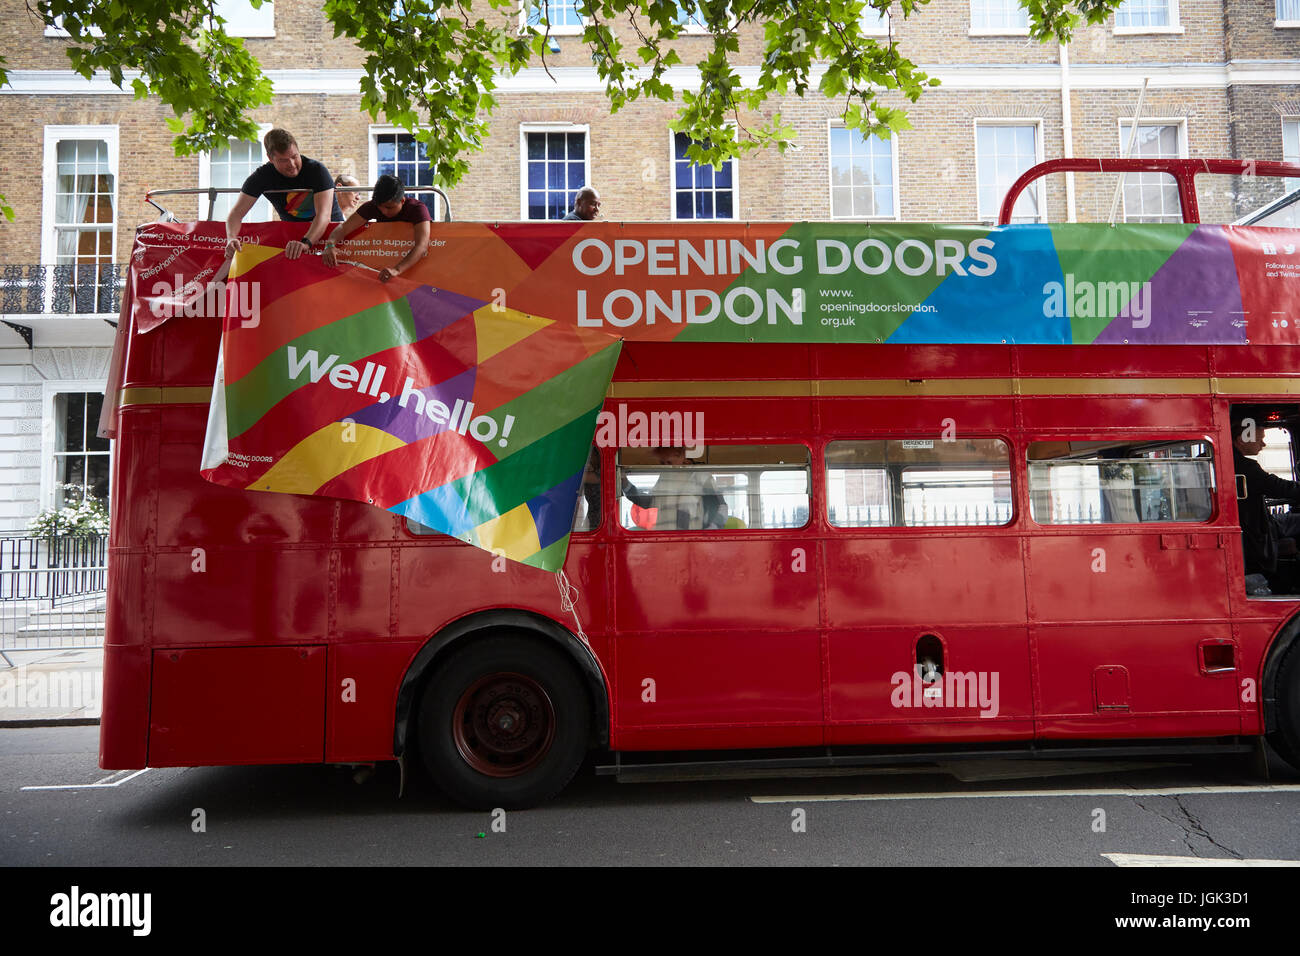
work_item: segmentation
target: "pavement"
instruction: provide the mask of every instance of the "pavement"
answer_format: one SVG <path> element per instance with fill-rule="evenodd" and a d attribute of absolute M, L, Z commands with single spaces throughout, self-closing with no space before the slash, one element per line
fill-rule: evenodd
<path fill-rule="evenodd" d="M 103 649 L 54 649 L 41 650 L 3 650 L 0 654 L 0 727 L 94 724 L 99 722 L 102 707 Z"/>

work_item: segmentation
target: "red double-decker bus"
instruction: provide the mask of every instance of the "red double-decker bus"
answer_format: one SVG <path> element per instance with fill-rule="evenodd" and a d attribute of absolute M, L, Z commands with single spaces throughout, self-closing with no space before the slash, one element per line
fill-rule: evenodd
<path fill-rule="evenodd" d="M 507 561 L 360 502 L 219 488 L 198 475 L 221 322 L 177 316 L 148 334 L 125 333 L 115 446 L 101 764 L 105 769 L 261 763 L 419 761 L 452 799 L 480 808 L 529 806 L 559 793 L 593 749 L 622 770 L 673 752 L 683 760 L 809 767 L 934 758 L 949 753 L 1046 754 L 1247 750 L 1265 735 L 1288 761 L 1300 767 L 1300 558 L 1283 555 L 1266 575 L 1245 576 L 1232 421 L 1258 423 L 1277 471 L 1292 470 L 1300 417 L 1300 348 L 1284 345 L 805 344 L 626 342 L 604 407 L 614 434 L 647 422 L 682 435 L 635 447 L 597 438 L 576 510 L 565 571 L 577 601 L 562 607 L 554 575 Z"/>

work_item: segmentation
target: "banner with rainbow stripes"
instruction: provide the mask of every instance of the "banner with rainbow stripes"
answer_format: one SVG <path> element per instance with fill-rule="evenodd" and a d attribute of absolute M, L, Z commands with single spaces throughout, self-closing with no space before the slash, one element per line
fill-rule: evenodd
<path fill-rule="evenodd" d="M 230 309 L 224 323 L 220 359 L 201 474 L 214 483 L 250 490 L 327 496 L 364 501 L 513 560 L 554 572 L 561 569 L 595 426 L 622 342 L 603 332 L 579 329 L 474 297 L 398 278 L 382 284 L 365 266 L 331 268 L 312 255 L 288 264 L 277 246 L 257 245 L 243 248 L 231 267 L 227 302 L 240 302 L 241 288 L 257 288 L 259 307 L 255 316 Z"/>

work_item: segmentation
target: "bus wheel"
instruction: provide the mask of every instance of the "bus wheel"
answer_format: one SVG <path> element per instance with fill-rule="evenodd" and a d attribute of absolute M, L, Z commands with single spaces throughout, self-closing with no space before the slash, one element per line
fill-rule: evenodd
<path fill-rule="evenodd" d="M 1271 746 L 1295 769 L 1300 770 L 1300 640 L 1287 650 L 1278 675 L 1277 692 L 1278 705 L 1277 714 L 1277 727 L 1267 736 Z"/>
<path fill-rule="evenodd" d="M 559 652 L 536 641 L 510 635 L 476 640 L 453 656 L 427 683 L 419 711 L 419 740 L 423 759 L 436 784 L 453 800 L 473 809 L 521 809 L 541 803 L 556 795 L 572 778 L 584 757 L 588 736 L 589 710 L 585 691 L 573 668 Z"/>

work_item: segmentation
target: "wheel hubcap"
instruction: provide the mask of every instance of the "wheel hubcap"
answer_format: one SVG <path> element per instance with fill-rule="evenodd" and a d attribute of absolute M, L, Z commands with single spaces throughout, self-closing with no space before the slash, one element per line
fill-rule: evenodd
<path fill-rule="evenodd" d="M 468 765 L 480 773 L 494 777 L 511 777 L 525 773 L 535 767 L 547 754 L 553 741 L 556 721 L 553 705 L 544 689 L 533 679 L 517 673 L 497 673 L 482 677 L 461 694 L 453 714 L 453 735 L 458 752 Z"/>

